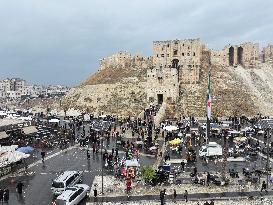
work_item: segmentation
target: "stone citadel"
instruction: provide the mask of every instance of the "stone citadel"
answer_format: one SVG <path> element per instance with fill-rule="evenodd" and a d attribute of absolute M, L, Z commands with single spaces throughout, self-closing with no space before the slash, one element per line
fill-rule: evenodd
<path fill-rule="evenodd" d="M 233 92 L 231 88 L 239 83 L 245 84 L 243 76 L 237 76 L 239 82 L 232 81 L 237 77 L 231 76 L 237 73 L 236 69 L 240 70 L 240 75 L 244 72 L 250 72 L 248 77 L 253 81 L 253 74 L 260 68 L 262 73 L 264 68 L 272 67 L 273 53 L 273 46 L 270 45 L 260 50 L 259 44 L 249 42 L 236 45 L 227 45 L 221 50 L 214 50 L 209 48 L 199 39 L 187 39 L 183 40 L 153 41 L 153 53 L 151 57 L 145 57 L 138 55 L 134 56 L 127 52 L 121 51 L 109 57 L 100 60 L 100 66 L 98 72 L 89 78 L 82 86 L 95 86 L 87 92 L 73 91 L 70 96 L 77 96 L 76 104 L 81 108 L 85 107 L 83 101 L 89 102 L 88 108 L 95 110 L 99 108 L 108 112 L 114 112 L 106 109 L 111 107 L 100 99 L 109 99 L 109 91 L 113 88 L 112 93 L 118 92 L 118 87 L 122 87 L 126 84 L 125 88 L 122 88 L 122 93 L 133 101 L 124 99 L 126 109 L 132 109 L 131 105 L 137 109 L 141 110 L 151 103 L 160 104 L 166 103 L 166 109 L 172 105 L 176 112 L 183 108 L 183 113 L 190 113 L 195 114 L 194 109 L 199 113 L 204 113 L 205 109 L 204 105 L 205 100 L 207 73 L 208 69 L 212 68 L 212 74 L 215 79 L 214 83 L 219 82 L 214 90 L 217 95 L 226 95 Z M 126 88 L 134 93 L 139 92 L 139 98 L 126 92 Z M 250 102 L 255 100 L 248 91 L 246 89 L 245 94 L 249 96 Z M 231 78 L 231 84 L 221 86 L 221 84 L 226 83 L 227 77 Z M 251 112 L 246 111 L 246 114 L 250 114 L 254 110 L 254 106 Z M 137 101 L 141 106 L 137 107 Z M 105 87 L 105 92 L 101 88 Z M 83 95 L 83 92 L 85 97 L 78 97 Z M 137 86 L 134 92 L 134 86 Z M 221 114 L 228 115 L 225 112 Z M 96 87 L 100 85 L 100 88 Z M 122 100 L 120 99 L 120 105 Z"/>

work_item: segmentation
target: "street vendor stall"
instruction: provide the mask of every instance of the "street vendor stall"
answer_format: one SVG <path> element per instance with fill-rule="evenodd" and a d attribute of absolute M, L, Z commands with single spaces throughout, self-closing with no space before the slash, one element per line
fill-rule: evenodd
<path fill-rule="evenodd" d="M 15 164 L 22 161 L 24 159 L 28 158 L 30 155 L 15 150 L 19 147 L 17 145 L 13 145 L 11 146 L 0 146 L 0 176 L 2 176 L 9 173 L 11 171 L 11 167 Z"/>
<path fill-rule="evenodd" d="M 179 156 L 180 155 L 182 151 L 182 145 L 181 147 L 182 140 L 180 138 L 176 138 L 174 139 L 170 141 L 169 140 L 170 149 L 172 152 L 176 152 Z"/>

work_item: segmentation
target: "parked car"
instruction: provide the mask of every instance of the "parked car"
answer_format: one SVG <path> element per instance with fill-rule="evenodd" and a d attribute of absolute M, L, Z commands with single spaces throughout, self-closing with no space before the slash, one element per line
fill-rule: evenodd
<path fill-rule="evenodd" d="M 55 202 L 56 205 L 78 205 L 84 198 L 88 196 L 90 191 L 90 187 L 88 185 L 84 184 L 78 184 L 72 187 L 67 188 L 60 196 L 58 196 Z"/>
<path fill-rule="evenodd" d="M 70 187 L 78 183 L 82 182 L 82 178 L 83 172 L 81 171 L 66 171 L 54 180 L 52 182 L 52 187 L 51 189 L 54 195 L 59 195 L 69 187 Z"/>

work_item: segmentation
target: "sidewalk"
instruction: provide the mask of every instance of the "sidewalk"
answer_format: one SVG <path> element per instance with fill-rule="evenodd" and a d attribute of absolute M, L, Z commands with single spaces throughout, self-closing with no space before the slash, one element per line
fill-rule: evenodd
<path fill-rule="evenodd" d="M 268 193 L 257 191 L 254 191 L 250 192 L 232 192 L 210 193 L 199 193 L 189 194 L 188 196 L 188 200 L 191 201 L 200 201 L 221 200 L 251 200 L 251 198 L 256 198 L 260 199 L 261 197 L 266 198 L 272 198 L 273 196 L 273 191 L 269 191 Z M 139 205 L 140 201 L 150 201 L 159 202 L 159 193 L 158 195 L 154 195 L 134 196 L 127 196 L 109 197 L 105 196 L 103 197 L 99 197 L 96 199 L 93 197 L 90 198 L 90 203 L 86 204 L 89 205 L 96 203 L 105 203 L 109 202 L 113 203 L 124 202 L 137 202 Z M 173 199 L 173 196 L 169 194 L 165 196 L 165 200 L 170 203 Z M 178 194 L 176 199 L 179 201 L 184 199 L 184 194 Z M 182 203 L 177 203 L 180 204 Z"/>

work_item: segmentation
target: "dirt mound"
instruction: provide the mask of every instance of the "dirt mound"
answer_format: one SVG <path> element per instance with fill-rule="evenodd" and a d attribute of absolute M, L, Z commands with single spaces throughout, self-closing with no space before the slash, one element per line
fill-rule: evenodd
<path fill-rule="evenodd" d="M 93 75 L 91 76 L 82 84 L 83 86 L 88 85 L 107 84 L 113 84 L 122 82 L 129 78 L 130 79 L 134 79 L 138 81 L 145 81 L 147 69 L 142 69 L 122 68 L 113 68 L 111 69 L 105 69 L 97 72 Z"/>

